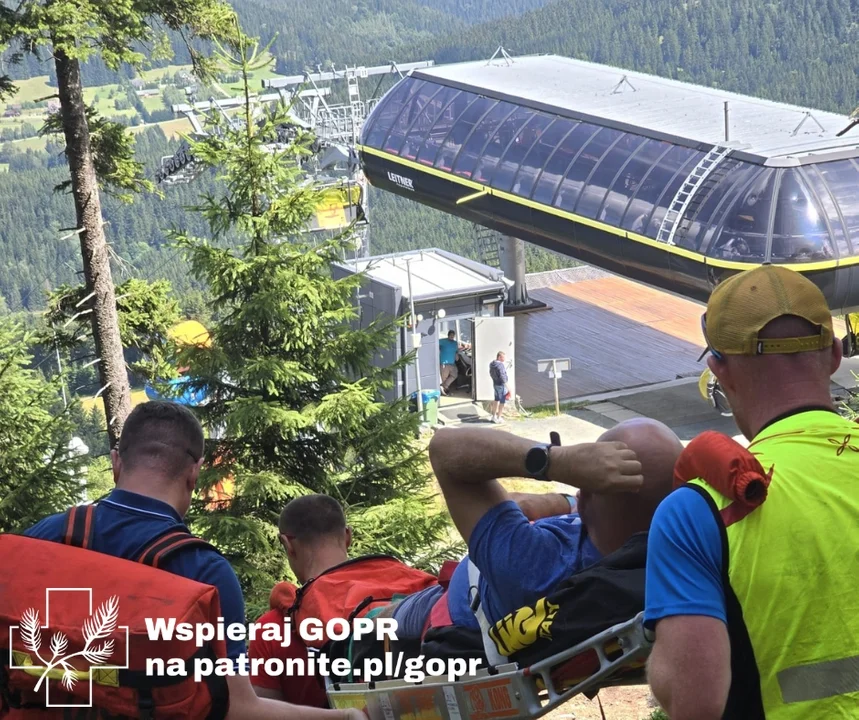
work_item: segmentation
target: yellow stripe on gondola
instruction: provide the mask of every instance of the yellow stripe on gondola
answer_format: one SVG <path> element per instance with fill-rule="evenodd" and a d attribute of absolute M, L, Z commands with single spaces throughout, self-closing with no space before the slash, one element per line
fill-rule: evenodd
<path fill-rule="evenodd" d="M 785 267 L 800 272 L 809 272 L 819 270 L 834 269 L 839 265 L 839 261 L 832 260 L 830 261 L 824 261 L 801 263 L 792 263 L 788 264 L 780 263 L 771 263 L 774 265 Z M 707 257 L 706 264 L 716 267 L 727 269 L 747 270 L 751 267 L 755 267 L 759 264 L 751 263 L 744 263 Z"/>
<path fill-rule="evenodd" d="M 469 195 L 456 200 L 457 205 L 465 203 L 486 195 L 490 193 L 485 189 Z"/>
<path fill-rule="evenodd" d="M 841 259 L 838 262 L 839 267 L 844 266 L 849 266 L 859 264 L 859 255 L 853 256 Z"/>
<path fill-rule="evenodd" d="M 424 165 L 368 146 L 356 145 L 357 151 L 367 153 L 476 190 L 474 194 L 456 200 L 457 205 L 485 195 L 492 196 L 606 232 L 679 256 L 714 267 L 743 271 L 757 267 L 762 263 L 750 262 L 740 262 L 713 258 L 675 245 L 671 245 L 582 216 L 543 204 L 466 179 L 430 166 Z M 833 260 L 803 263 L 772 263 L 773 265 L 785 267 L 800 272 L 807 272 L 834 269 L 840 266 L 859 264 L 859 256 L 837 260 Z"/>

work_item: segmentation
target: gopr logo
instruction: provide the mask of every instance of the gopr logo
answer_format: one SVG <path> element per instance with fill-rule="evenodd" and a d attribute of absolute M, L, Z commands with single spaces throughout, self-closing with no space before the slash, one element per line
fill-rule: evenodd
<path fill-rule="evenodd" d="M 41 624 L 39 611 L 31 607 L 22 613 L 20 626 L 10 626 L 10 647 L 9 668 L 40 677 L 34 689 L 37 693 L 44 683 L 47 707 L 92 707 L 92 683 L 96 673 L 108 673 L 128 668 L 128 626 L 118 626 L 119 600 L 114 596 L 105 601 L 92 612 L 92 590 L 85 588 L 47 588 L 45 595 L 45 625 Z M 59 630 L 52 633 L 47 648 L 43 648 L 43 635 L 50 633 L 50 604 L 62 603 L 67 593 L 87 593 L 89 617 L 84 620 L 81 627 L 84 643 L 82 648 L 70 648 L 68 635 Z M 82 696 L 81 689 L 75 692 L 78 681 L 87 678 L 88 686 L 85 703 L 52 703 L 50 695 L 52 683 L 44 681 L 59 678 L 62 688 L 78 697 Z M 117 631 L 125 631 L 125 653 L 124 664 L 107 664 L 115 654 L 115 642 L 113 638 Z M 27 653 L 13 649 L 16 644 L 25 648 Z"/>

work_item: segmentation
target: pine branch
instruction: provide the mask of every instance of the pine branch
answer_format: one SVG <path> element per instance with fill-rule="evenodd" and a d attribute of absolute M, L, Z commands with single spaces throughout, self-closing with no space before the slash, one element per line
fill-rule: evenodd
<path fill-rule="evenodd" d="M 58 631 L 58 632 L 53 635 L 50 646 L 54 657 L 64 654 L 68 646 L 68 640 L 64 633 Z"/>
<path fill-rule="evenodd" d="M 85 644 L 88 647 L 95 640 L 108 637 L 115 629 L 118 619 L 118 615 L 119 605 L 117 596 L 113 596 L 98 607 L 94 615 L 86 620 L 83 627 L 83 633 Z"/>
<path fill-rule="evenodd" d="M 91 664 L 96 665 L 102 664 L 112 656 L 114 641 L 109 639 L 96 648 L 83 651 L 84 656 Z"/>
<path fill-rule="evenodd" d="M 21 632 L 23 643 L 25 648 L 37 654 L 41 646 L 41 633 L 39 615 L 34 609 L 30 608 L 25 611 L 22 616 L 21 627 Z"/>

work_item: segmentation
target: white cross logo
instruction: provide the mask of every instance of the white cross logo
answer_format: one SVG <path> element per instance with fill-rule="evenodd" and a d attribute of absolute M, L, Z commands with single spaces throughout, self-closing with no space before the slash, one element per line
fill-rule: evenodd
<path fill-rule="evenodd" d="M 93 675 L 111 670 L 118 671 L 129 667 L 129 639 L 128 626 L 118 626 L 119 600 L 115 595 L 101 604 L 93 614 L 92 605 L 92 590 L 85 588 L 47 588 L 45 594 L 45 625 L 40 625 L 39 614 L 34 608 L 27 609 L 22 616 L 21 625 L 10 627 L 10 669 L 23 670 L 40 678 L 34 689 L 39 690 L 46 678 L 61 680 L 61 685 L 67 692 L 72 692 L 78 680 L 84 678 L 88 680 L 88 702 L 77 704 L 52 704 L 50 698 L 51 682 L 45 682 L 46 707 L 92 707 L 92 691 Z M 68 637 L 60 630 L 53 633 L 49 644 L 50 660 L 42 652 L 42 631 L 50 629 L 50 610 L 52 593 L 56 602 L 63 602 L 62 593 L 87 593 L 88 611 L 89 617 L 83 622 L 82 629 L 85 646 L 76 652 L 69 653 Z M 114 653 L 114 640 L 109 638 L 117 629 L 125 632 L 125 662 L 121 665 L 106 665 Z M 92 667 L 87 670 L 76 669 L 68 660 L 83 657 Z M 27 652 L 13 651 L 13 645 L 16 630 Z"/>

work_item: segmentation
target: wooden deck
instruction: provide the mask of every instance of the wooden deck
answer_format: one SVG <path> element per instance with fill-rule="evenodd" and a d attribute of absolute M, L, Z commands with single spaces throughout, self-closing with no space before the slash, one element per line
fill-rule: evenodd
<path fill-rule="evenodd" d="M 548 304 L 553 310 L 516 316 L 516 373 L 517 391 L 526 406 L 554 402 L 553 380 L 536 370 L 538 360 L 570 357 L 573 369 L 558 381 L 561 400 L 673 380 L 702 373 L 706 367 L 706 360 L 696 362 L 705 345 L 700 324 L 704 306 L 616 276 L 607 276 L 558 285 L 551 288 L 530 291 L 531 296 Z M 843 337 L 846 331 L 843 319 L 833 318 L 833 328 L 837 337 Z"/>
<path fill-rule="evenodd" d="M 526 406 L 552 402 L 554 398 L 553 381 L 545 374 L 536 373 L 537 360 L 570 357 L 573 369 L 559 380 L 560 399 L 571 398 L 667 381 L 700 373 L 706 368 L 705 361 L 696 362 L 704 347 L 700 324 L 703 306 L 618 277 L 611 276 L 555 286 L 551 289 L 534 290 L 529 295 L 548 304 L 553 310 L 516 316 L 516 373 L 517 391 Z"/>

